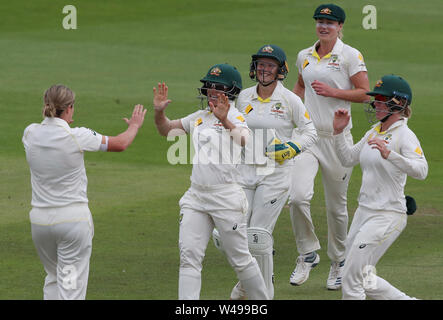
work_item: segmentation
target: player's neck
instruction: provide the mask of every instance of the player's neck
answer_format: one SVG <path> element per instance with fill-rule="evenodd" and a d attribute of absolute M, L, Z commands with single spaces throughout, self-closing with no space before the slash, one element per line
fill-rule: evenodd
<path fill-rule="evenodd" d="M 337 38 L 336 38 L 332 40 L 320 40 L 316 48 L 317 53 L 319 56 L 321 58 L 331 52 L 336 44 Z"/>
<path fill-rule="evenodd" d="M 258 96 L 262 99 L 266 99 L 272 96 L 273 93 L 277 85 L 278 81 L 279 80 L 275 80 L 274 82 L 267 86 L 264 86 L 260 84 L 257 87 L 257 92 Z"/>
<path fill-rule="evenodd" d="M 394 123 L 403 118 L 400 114 L 396 113 L 397 114 L 392 114 L 386 121 L 381 123 L 380 130 L 380 132 L 384 132 L 388 130 Z"/>

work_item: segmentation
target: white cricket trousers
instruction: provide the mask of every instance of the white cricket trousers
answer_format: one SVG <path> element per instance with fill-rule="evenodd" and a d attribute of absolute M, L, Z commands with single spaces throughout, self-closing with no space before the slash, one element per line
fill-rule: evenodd
<path fill-rule="evenodd" d="M 291 166 L 281 166 L 277 165 L 268 172 L 261 170 L 263 166 L 242 164 L 237 167 L 241 174 L 242 178 L 242 186 L 248 200 L 248 208 L 247 221 L 248 227 L 257 227 L 265 229 L 272 234 L 276 223 L 281 212 L 288 199 L 290 184 L 289 178 Z M 268 174 L 260 174 L 260 172 L 265 172 Z"/>
<path fill-rule="evenodd" d="M 267 299 L 266 288 L 259 266 L 248 250 L 248 245 L 246 225 L 247 200 L 243 189 L 237 184 L 206 186 L 202 186 L 192 183 L 190 188 L 180 200 L 181 216 L 179 235 L 180 263 L 179 278 L 179 300 L 196 300 L 200 298 L 202 264 L 207 246 L 215 226 L 218 230 L 228 261 L 235 271 L 237 276 L 250 299 Z"/>
<path fill-rule="evenodd" d="M 346 261 L 343 272 L 342 281 L 342 299 L 363 300 L 367 297 L 378 300 L 407 300 L 412 298 L 399 290 L 377 275 L 375 266 L 383 255 L 405 228 L 407 223 L 407 213 L 386 212 L 370 210 L 366 208 L 358 207 L 354 216 L 346 243 Z"/>
<path fill-rule="evenodd" d="M 327 253 L 330 259 L 337 262 L 342 261 L 345 255 L 345 243 L 347 235 L 348 223 L 347 198 L 347 192 L 349 180 L 352 172 L 352 168 L 347 168 L 342 166 L 335 152 L 334 142 L 332 134 L 327 134 L 319 132 L 319 140 L 313 147 L 294 158 L 294 165 L 291 172 L 291 187 L 289 197 L 289 202 L 291 221 L 297 247 L 299 254 L 306 254 L 320 249 L 320 243 L 315 233 L 315 229 L 311 216 L 311 208 L 310 204 L 314 194 L 314 184 L 316 175 L 320 166 L 325 200 L 328 229 L 328 242 Z M 346 135 L 349 143 L 352 143 L 352 137 L 350 133 Z"/>
<path fill-rule="evenodd" d="M 86 296 L 89 271 L 89 263 L 92 249 L 93 227 L 91 214 L 87 204 L 75 204 L 64 207 L 52 208 L 33 208 L 30 213 L 32 238 L 39 257 L 47 274 L 45 279 L 43 291 L 44 296 L 44 300 L 84 300 Z"/>

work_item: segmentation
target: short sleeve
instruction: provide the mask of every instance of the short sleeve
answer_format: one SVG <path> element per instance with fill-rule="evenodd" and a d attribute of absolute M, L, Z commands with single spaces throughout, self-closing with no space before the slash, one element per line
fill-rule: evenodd
<path fill-rule="evenodd" d="M 185 117 L 180 119 L 182 125 L 186 133 L 190 133 L 191 129 L 191 127 L 193 127 L 195 126 L 195 122 L 198 121 L 199 117 L 201 122 L 201 117 L 202 111 L 200 110 L 198 111 L 193 113 Z"/>
<path fill-rule="evenodd" d="M 303 62 L 304 56 L 303 51 L 300 51 L 297 56 L 296 65 L 299 75 L 300 74 L 302 73 L 303 66 Z"/>
<path fill-rule="evenodd" d="M 246 121 L 242 113 L 232 105 L 231 106 L 230 111 L 228 115 L 228 119 L 237 127 L 243 127 L 248 128 Z"/>
<path fill-rule="evenodd" d="M 359 72 L 363 71 L 367 71 L 367 70 L 363 56 L 359 51 L 353 48 L 351 49 L 348 58 L 348 69 L 349 77 L 351 77 Z"/>
<path fill-rule="evenodd" d="M 81 151 L 99 151 L 102 139 L 102 135 L 89 128 L 79 127 L 81 128 L 73 128 L 71 131 L 80 147 Z"/>
<path fill-rule="evenodd" d="M 29 126 L 25 128 L 24 133 L 22 138 L 22 142 L 25 148 L 25 150 L 28 146 L 28 142 L 27 137 L 29 133 L 36 124 L 33 124 L 29 125 Z"/>

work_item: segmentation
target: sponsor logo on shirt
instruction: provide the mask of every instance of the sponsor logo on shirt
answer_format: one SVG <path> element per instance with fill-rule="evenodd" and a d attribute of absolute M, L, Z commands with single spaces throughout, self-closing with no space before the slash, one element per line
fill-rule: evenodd
<path fill-rule="evenodd" d="M 302 69 L 305 69 L 309 64 L 309 62 L 306 58 L 303 64 Z"/>
<path fill-rule="evenodd" d="M 270 114 L 274 116 L 274 117 L 283 118 L 284 118 L 285 113 L 284 109 L 286 108 L 280 103 L 276 103 L 276 104 L 272 106 L 270 110 Z"/>
<path fill-rule="evenodd" d="M 253 109 L 251 105 L 250 104 L 246 107 L 245 112 L 247 114 L 249 114 Z"/>
<path fill-rule="evenodd" d="M 327 67 L 327 68 L 338 71 L 340 70 L 340 65 L 339 60 L 337 55 L 331 55 L 331 59 L 330 57 Z"/>

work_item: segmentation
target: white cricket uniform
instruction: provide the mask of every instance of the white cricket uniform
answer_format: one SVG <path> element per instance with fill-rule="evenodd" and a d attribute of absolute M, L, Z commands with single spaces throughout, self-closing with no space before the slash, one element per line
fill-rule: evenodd
<path fill-rule="evenodd" d="M 252 131 L 252 136 L 248 142 L 242 164 L 238 165 L 242 178 L 242 185 L 247 195 L 249 204 L 248 221 L 248 226 L 264 228 L 272 234 L 274 228 L 279 215 L 287 199 L 290 185 L 289 176 L 293 160 L 287 160 L 281 164 L 267 158 L 265 154 L 265 148 L 276 138 L 285 143 L 292 140 L 295 126 L 300 134 L 295 141 L 301 148 L 302 152 L 315 143 L 317 135 L 309 114 L 300 98 L 295 94 L 283 86 L 282 82 L 278 81 L 277 85 L 271 97 L 263 99 L 257 95 L 257 85 L 243 90 L 238 97 L 236 104 L 237 109 L 243 114 L 249 127 Z"/>
<path fill-rule="evenodd" d="M 348 223 L 347 202 L 347 190 L 352 168 L 344 168 L 335 154 L 333 141 L 332 128 L 334 113 L 338 108 L 351 109 L 351 102 L 339 99 L 317 95 L 311 84 L 315 80 L 325 83 L 331 87 L 346 90 L 354 89 L 350 78 L 359 72 L 367 71 L 362 55 L 359 51 L 337 39 L 332 51 L 320 59 L 315 49 L 318 41 L 313 46 L 299 52 L 296 64 L 300 74 L 303 78 L 305 86 L 305 105 L 311 117 L 318 134 L 318 142 L 295 159 L 295 166 L 292 172 L 292 183 L 289 199 L 292 225 L 295 234 L 297 247 L 300 254 L 306 254 L 320 249 L 320 243 L 315 233 L 310 211 L 310 205 L 314 192 L 314 180 L 320 166 L 324 190 L 328 225 L 328 256 L 333 261 L 339 262 L 343 260 L 345 253 L 345 244 Z M 350 132 L 352 120 L 345 130 L 345 135 L 348 142 L 352 144 L 352 136 Z"/>
<path fill-rule="evenodd" d="M 407 176 L 422 180 L 426 178 L 428 171 L 428 165 L 417 137 L 407 126 L 407 119 L 401 119 L 393 124 L 386 132 L 380 132 L 380 123 L 372 127 L 359 142 L 353 146 L 348 143 L 342 133 L 334 137 L 337 154 L 344 166 L 356 166 L 359 162 L 362 170 L 362 183 L 358 200 L 359 206 L 354 216 L 346 243 L 346 261 L 343 272 L 342 287 L 343 299 L 364 299 L 368 296 L 373 299 L 390 299 L 397 300 L 410 298 L 374 273 L 375 265 L 390 246 L 397 238 L 406 226 L 407 221 L 405 196 L 404 192 Z M 383 159 L 379 151 L 371 147 L 366 141 L 376 137 L 387 141 L 387 146 L 391 151 L 387 159 Z"/>
<path fill-rule="evenodd" d="M 26 128 L 22 139 L 31 173 L 32 196 L 30 218 L 32 233 L 32 237 L 41 261 L 47 274 L 43 291 L 45 300 L 62 299 L 85 299 L 89 272 L 89 261 L 92 247 L 93 229 L 93 223 L 91 213 L 88 207 L 87 188 L 87 180 L 83 157 L 85 151 L 99 151 L 103 136 L 87 128 L 70 128 L 66 121 L 59 118 L 46 118 L 39 124 L 31 124 Z"/>
<path fill-rule="evenodd" d="M 295 125 L 300 134 L 296 141 L 302 152 L 316 141 L 316 132 L 308 113 L 299 97 L 283 86 L 282 82 L 278 81 L 273 93 L 269 98 L 263 99 L 257 95 L 257 85 L 244 90 L 240 94 L 237 100 L 236 106 L 243 114 L 253 134 L 246 146 L 242 164 L 238 165 L 242 178 L 242 186 L 246 194 L 249 206 L 247 222 L 248 228 L 259 228 L 267 230 L 271 236 L 280 213 L 287 200 L 290 184 L 290 170 L 293 160 L 286 160 L 282 165 L 265 156 L 266 147 L 276 138 L 285 143 L 292 140 Z M 269 244 L 270 252 L 264 256 L 261 250 L 255 250 L 254 242 L 250 246 L 250 250 L 260 263 L 268 291 L 268 296 L 272 299 L 274 295 L 273 276 L 273 257 L 272 250 L 273 243 Z"/>
<path fill-rule="evenodd" d="M 202 263 L 209 239 L 215 226 L 218 231 L 222 240 L 227 258 L 242 283 L 248 291 L 248 297 L 259 299 L 266 299 L 266 288 L 257 263 L 248 250 L 246 227 L 247 200 L 244 192 L 238 184 L 239 175 L 235 163 L 240 161 L 241 147 L 234 142 L 230 135 L 213 113 L 207 110 L 200 110 L 180 120 L 186 133 L 192 134 L 192 139 L 195 152 L 190 187 L 179 202 L 181 215 L 179 239 L 180 259 L 179 286 L 179 299 L 200 299 Z M 227 118 L 237 127 L 247 128 L 244 118 L 235 108 L 232 102 Z M 258 284 L 253 285 L 247 284 L 252 279 L 257 280 Z"/>

